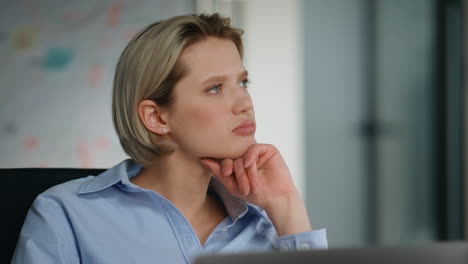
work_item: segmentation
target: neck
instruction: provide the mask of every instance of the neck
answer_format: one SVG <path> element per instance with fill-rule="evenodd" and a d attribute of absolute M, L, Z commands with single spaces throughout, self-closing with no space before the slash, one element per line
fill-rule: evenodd
<path fill-rule="evenodd" d="M 143 188 L 153 190 L 160 194 L 173 203 L 184 215 L 189 220 L 195 217 L 199 213 L 209 208 L 213 204 L 207 195 L 208 186 L 212 175 L 209 170 L 202 165 L 198 159 L 175 152 L 157 161 L 154 166 L 143 168 L 137 176 L 132 179 L 133 183 Z"/>

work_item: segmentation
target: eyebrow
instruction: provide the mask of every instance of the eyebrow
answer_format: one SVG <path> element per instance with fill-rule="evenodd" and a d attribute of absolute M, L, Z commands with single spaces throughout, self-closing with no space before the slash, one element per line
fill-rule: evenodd
<path fill-rule="evenodd" d="M 226 77 L 223 75 L 215 75 L 217 76 L 213 76 L 209 77 L 200 83 L 202 84 L 211 83 L 209 82 L 222 80 Z M 246 70 L 238 74 L 238 76 L 248 76 L 248 71 Z"/>

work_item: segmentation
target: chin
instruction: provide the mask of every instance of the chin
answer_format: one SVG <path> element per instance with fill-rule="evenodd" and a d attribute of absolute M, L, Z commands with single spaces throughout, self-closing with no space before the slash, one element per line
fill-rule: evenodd
<path fill-rule="evenodd" d="M 216 154 L 216 159 L 237 159 L 243 157 L 244 155 L 247 151 L 250 146 L 256 143 L 256 141 L 254 137 L 253 136 L 240 141 L 238 140 L 237 140 L 227 143 L 222 146 L 216 146 L 219 148 Z"/>

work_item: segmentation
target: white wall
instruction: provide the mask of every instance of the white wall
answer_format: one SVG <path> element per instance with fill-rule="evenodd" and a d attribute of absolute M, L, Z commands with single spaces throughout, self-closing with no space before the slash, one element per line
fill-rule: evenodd
<path fill-rule="evenodd" d="M 298 6 L 297 1 L 267 0 L 248 1 L 245 16 L 245 40 L 246 44 L 245 63 L 249 71 L 252 81 L 252 94 L 256 104 L 256 111 L 259 128 L 258 141 L 275 144 L 282 153 L 288 164 L 294 180 L 300 191 L 304 194 L 303 155 L 303 130 L 302 81 L 300 62 L 300 45 L 298 19 Z"/>

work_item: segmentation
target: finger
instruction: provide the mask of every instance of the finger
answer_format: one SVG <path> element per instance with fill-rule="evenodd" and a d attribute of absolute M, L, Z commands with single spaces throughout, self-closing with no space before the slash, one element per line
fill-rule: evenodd
<path fill-rule="evenodd" d="M 250 166 L 254 163 L 257 163 L 257 168 L 259 168 L 274 155 L 277 151 L 277 150 L 273 145 L 265 144 L 254 144 L 249 148 L 244 156 L 245 161 L 244 163 L 246 168 Z"/>
<path fill-rule="evenodd" d="M 276 154 L 278 153 L 277 149 L 273 147 L 272 148 L 268 148 L 264 153 L 260 155 L 258 160 L 257 163 L 257 168 L 260 168 L 269 160 Z"/>
<path fill-rule="evenodd" d="M 245 169 L 249 178 L 250 186 L 250 193 L 256 194 L 258 190 L 259 185 L 258 180 L 258 175 L 256 163 L 253 163 L 252 165 Z"/>
<path fill-rule="evenodd" d="M 234 171 L 237 181 L 240 192 L 245 196 L 249 195 L 250 189 L 250 185 L 247 176 L 244 166 L 242 158 L 241 158 L 234 161 Z"/>
<path fill-rule="evenodd" d="M 262 151 L 263 147 L 262 148 L 263 144 L 252 144 L 254 145 L 250 146 L 244 155 L 244 165 L 246 169 L 248 167 L 258 160 L 258 157 Z"/>
<path fill-rule="evenodd" d="M 229 192 L 234 195 L 241 196 L 241 191 L 239 191 L 236 177 L 232 173 L 232 172 L 233 161 L 231 160 L 226 162 L 228 167 L 227 172 L 231 171 L 231 173 L 223 177 L 221 172 L 222 168 L 220 164 L 214 160 L 212 159 L 204 158 L 206 159 L 201 159 L 200 161 L 211 170 L 221 184 L 223 184 L 227 190 Z"/>
<path fill-rule="evenodd" d="M 240 196 L 241 192 L 239 191 L 237 182 L 236 178 L 232 173 L 231 175 L 220 177 L 215 178 L 218 179 L 225 187 L 227 191 L 233 195 L 238 196 Z"/>
<path fill-rule="evenodd" d="M 206 158 L 202 159 L 200 159 L 201 163 L 205 165 L 206 167 L 210 169 L 213 174 L 218 177 L 222 176 L 221 175 L 221 165 L 216 161 L 212 159 Z"/>
<path fill-rule="evenodd" d="M 226 177 L 232 174 L 233 172 L 233 160 L 231 159 L 224 159 L 221 163 L 221 176 Z"/>

